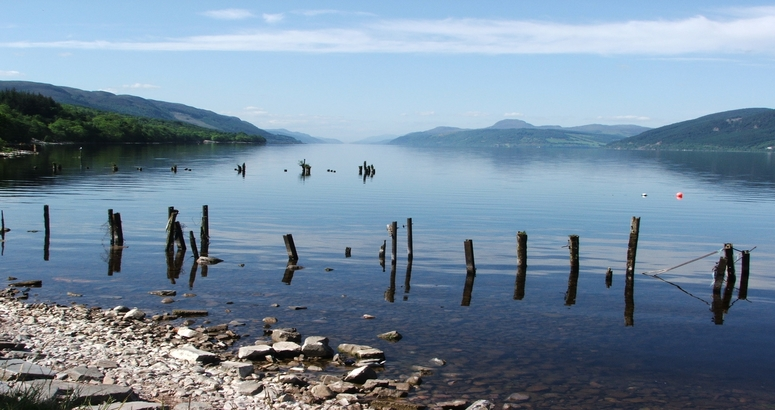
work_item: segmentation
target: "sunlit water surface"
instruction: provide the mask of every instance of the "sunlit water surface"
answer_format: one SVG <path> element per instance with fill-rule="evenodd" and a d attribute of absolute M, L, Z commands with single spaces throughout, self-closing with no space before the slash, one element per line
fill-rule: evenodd
<path fill-rule="evenodd" d="M 243 321 L 241 346 L 262 337 L 263 317 L 276 316 L 280 327 L 295 327 L 304 335 L 327 335 L 333 343 L 363 343 L 385 350 L 388 359 L 382 374 L 388 379 L 408 376 L 414 365 L 431 366 L 432 357 L 446 360 L 411 397 L 429 404 L 449 398 L 486 398 L 502 404 L 511 393 L 528 393 L 533 407 L 764 407 L 775 401 L 775 314 L 775 228 L 775 167 L 769 154 L 519 149 L 492 150 L 416 149 L 387 146 L 331 145 L 275 146 L 203 145 L 193 146 L 57 147 L 35 156 L 0 161 L 0 205 L 8 228 L 0 261 L 3 276 L 43 280 L 43 287 L 31 290 L 30 301 L 138 306 L 151 314 L 178 309 L 208 309 L 210 323 Z M 752 250 L 748 299 L 738 300 L 738 289 L 714 324 L 712 272 L 719 253 L 659 275 L 664 281 L 642 274 L 675 266 L 721 249 L 728 242 L 738 250 Z M 179 271 L 168 268 L 165 247 L 168 206 L 177 209 L 185 232 L 200 232 L 202 205 L 209 205 L 210 254 L 225 261 L 204 271 L 194 266 L 190 248 Z M 631 217 L 641 217 L 636 269 L 633 326 L 625 326 L 624 272 Z M 110 265 L 107 209 L 121 214 L 126 245 L 117 272 Z M 580 236 L 580 267 L 575 304 L 566 304 L 569 270 L 568 235 Z M 516 297 L 516 231 L 528 233 L 528 264 L 523 298 Z M 463 240 L 474 240 L 476 275 L 468 300 L 464 300 L 466 269 Z M 292 234 L 304 269 L 288 274 L 283 234 Z M 386 225 L 398 221 L 398 259 L 393 269 Z M 414 259 L 407 265 L 406 218 L 413 218 Z M 50 205 L 50 247 L 44 249 L 43 205 Z M 176 289 L 175 303 L 166 305 L 149 290 Z M 380 340 L 375 335 L 395 329 L 405 337 L 398 344 Z M 376 175 L 364 178 L 357 173 L 364 160 L 376 167 Z M 301 178 L 299 160 L 312 164 L 312 176 Z M 381 267 L 377 251 L 387 239 L 386 267 Z M 610 266 L 615 275 L 607 288 L 604 274 Z M 244 162 L 244 177 L 233 170 Z M 62 164 L 55 174 L 50 163 Z"/>

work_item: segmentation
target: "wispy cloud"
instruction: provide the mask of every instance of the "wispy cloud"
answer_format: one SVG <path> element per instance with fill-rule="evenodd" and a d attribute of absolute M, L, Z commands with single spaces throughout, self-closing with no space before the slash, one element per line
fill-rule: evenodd
<path fill-rule="evenodd" d="M 605 117 L 598 117 L 598 119 L 620 120 L 635 121 L 650 121 L 651 119 L 652 118 L 646 116 L 630 115 L 617 115 L 619 116 Z"/>
<path fill-rule="evenodd" d="M 313 10 L 300 10 L 295 12 L 295 13 L 310 17 L 314 17 L 322 15 L 345 15 L 368 16 L 376 16 L 376 14 L 371 13 L 367 12 L 349 11 L 338 10 L 334 9 L 317 9 Z"/>
<path fill-rule="evenodd" d="M 243 9 L 222 9 L 220 10 L 212 10 L 201 13 L 203 15 L 211 18 L 223 20 L 238 20 L 250 18 L 255 17 L 251 11 Z"/>
<path fill-rule="evenodd" d="M 270 24 L 278 23 L 284 19 L 284 15 L 282 13 L 278 14 L 269 14 L 265 13 L 261 16 L 264 20 L 264 21 Z"/>
<path fill-rule="evenodd" d="M 21 72 L 13 70 L 0 70 L 0 77 L 17 77 L 22 75 Z"/>
<path fill-rule="evenodd" d="M 178 51 L 262 51 L 320 53 L 433 53 L 456 54 L 563 54 L 642 55 L 656 57 L 758 54 L 775 55 L 775 7 L 738 9 L 720 17 L 695 16 L 676 20 L 638 20 L 588 24 L 570 24 L 542 21 L 475 19 L 445 19 L 441 20 L 405 19 L 372 21 L 337 27 L 312 29 L 281 29 L 265 28 L 236 33 L 193 36 L 155 42 L 71 41 L 30 42 L 26 41 L 0 43 L 3 48 L 43 48 Z M 238 9 L 207 11 L 211 17 L 232 19 L 253 16 L 249 11 Z"/>
<path fill-rule="evenodd" d="M 508 112 L 503 114 L 504 117 L 520 117 L 524 116 L 524 114 L 519 112 Z"/>
<path fill-rule="evenodd" d="M 128 85 L 123 85 L 122 88 L 137 89 L 153 89 L 160 88 L 160 86 L 153 85 L 151 84 L 136 83 Z"/>
<path fill-rule="evenodd" d="M 468 111 L 461 114 L 464 117 L 485 117 L 489 116 L 489 114 L 484 112 L 476 111 Z"/>

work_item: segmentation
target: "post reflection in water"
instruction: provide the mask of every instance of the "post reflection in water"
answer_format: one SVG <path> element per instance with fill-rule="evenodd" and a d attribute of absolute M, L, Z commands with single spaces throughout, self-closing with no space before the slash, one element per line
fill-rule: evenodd
<path fill-rule="evenodd" d="M 293 279 L 294 273 L 297 267 L 293 261 L 289 260 L 283 275 L 282 282 L 283 283 L 290 286 Z"/>
<path fill-rule="evenodd" d="M 192 268 L 191 268 L 189 277 L 189 281 L 188 286 L 189 284 L 189 289 L 193 290 L 195 280 L 196 278 L 197 269 L 199 265 L 195 259 L 192 264 Z"/>
<path fill-rule="evenodd" d="M 565 306 L 571 306 L 575 304 L 576 300 L 578 279 L 579 275 L 579 237 L 576 235 L 570 235 L 568 243 L 569 244 L 570 260 L 570 270 L 568 284 L 568 288 L 565 295 Z"/>
<path fill-rule="evenodd" d="M 171 283 L 175 284 L 180 275 L 185 257 L 185 249 L 178 248 L 177 252 L 172 253 L 172 250 L 165 252 L 166 257 L 167 271 L 167 278 L 170 279 Z"/>
<path fill-rule="evenodd" d="M 393 303 L 394 301 L 396 289 L 395 278 L 396 280 L 396 263 L 391 263 L 390 279 L 389 286 L 385 293 L 384 297 L 387 302 Z"/>
<path fill-rule="evenodd" d="M 523 231 L 519 231 L 517 234 L 517 259 L 518 265 L 513 300 L 522 300 L 525 295 L 526 272 L 527 266 L 527 234 Z"/>
<path fill-rule="evenodd" d="M 412 254 L 409 254 L 407 260 L 407 265 L 404 286 L 404 294 L 403 299 L 404 301 L 408 300 L 408 295 L 410 291 L 410 286 L 412 266 L 413 256 Z"/>
<path fill-rule="evenodd" d="M 461 306 L 470 306 L 471 299 L 475 276 L 475 271 L 467 270 L 466 278 Z"/>
<path fill-rule="evenodd" d="M 115 273 L 121 273 L 121 268 L 123 252 L 124 246 L 111 246 L 108 253 L 108 276 L 112 276 L 114 272 Z"/>
<path fill-rule="evenodd" d="M 631 270 L 627 270 L 625 280 L 625 290 L 624 294 L 625 302 L 624 316 L 625 320 L 625 326 L 634 326 L 634 272 Z"/>

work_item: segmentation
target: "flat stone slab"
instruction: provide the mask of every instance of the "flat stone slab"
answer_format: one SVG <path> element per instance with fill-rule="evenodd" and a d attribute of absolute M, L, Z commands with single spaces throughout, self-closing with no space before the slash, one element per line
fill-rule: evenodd
<path fill-rule="evenodd" d="M 67 370 L 66 373 L 69 379 L 75 381 L 83 381 L 94 380 L 99 381 L 104 378 L 104 373 L 97 368 L 93 367 L 80 366 Z"/>
<path fill-rule="evenodd" d="M 47 379 L 51 379 L 55 378 L 56 374 L 53 370 L 18 359 L 0 359 L 0 380 L 24 380 Z"/>
<path fill-rule="evenodd" d="M 267 345 L 255 345 L 253 346 L 245 346 L 240 348 L 238 352 L 238 358 L 242 359 L 255 360 L 264 360 L 267 355 L 272 355 L 274 351 L 271 346 Z"/>
<path fill-rule="evenodd" d="M 90 384 L 52 380 L 33 380 L 21 383 L 19 388 L 24 389 L 30 389 L 38 394 L 41 400 L 54 399 L 60 397 L 69 397 L 74 404 L 82 404 L 87 402 L 91 404 L 99 404 L 107 402 L 118 402 L 120 403 L 135 400 L 135 394 L 131 387 L 126 386 L 99 384 Z"/>
<path fill-rule="evenodd" d="M 95 405 L 82 408 L 84 409 L 95 410 L 148 410 L 163 409 L 164 407 L 161 403 L 145 402 L 133 401 L 135 402 L 117 403 L 113 403 L 109 405 Z"/>
<path fill-rule="evenodd" d="M 191 345 L 185 345 L 170 351 L 170 356 L 193 363 L 216 363 L 221 359 L 215 354 L 198 349 Z"/>

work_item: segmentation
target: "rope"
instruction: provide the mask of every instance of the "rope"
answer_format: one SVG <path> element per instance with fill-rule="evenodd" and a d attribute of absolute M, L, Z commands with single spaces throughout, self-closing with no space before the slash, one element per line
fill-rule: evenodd
<path fill-rule="evenodd" d="M 717 250 L 707 254 L 672 267 L 654 271 L 642 272 L 642 274 L 655 277 L 660 274 L 670 271 L 689 264 L 719 253 L 722 250 Z"/>

